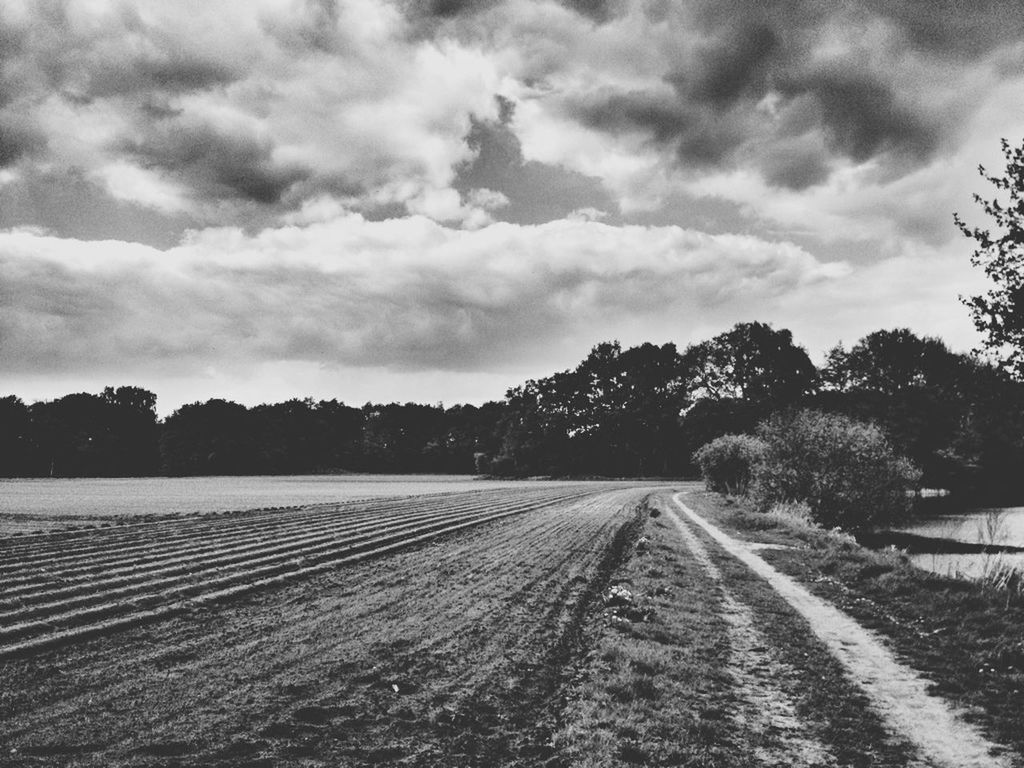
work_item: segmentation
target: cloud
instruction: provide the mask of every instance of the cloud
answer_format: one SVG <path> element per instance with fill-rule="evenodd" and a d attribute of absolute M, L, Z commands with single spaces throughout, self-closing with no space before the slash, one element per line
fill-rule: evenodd
<path fill-rule="evenodd" d="M 15 230 L 0 236 L 0 337 L 5 365 L 10 373 L 74 370 L 201 370 L 210 365 L 252 365 L 284 361 L 411 370 L 500 371 L 531 361 L 552 361 L 638 323 L 652 330 L 728 306 L 751 305 L 802 286 L 841 279 L 845 266 L 821 263 L 796 246 L 733 235 L 711 236 L 675 227 L 613 227 L 581 217 L 532 227 L 498 223 L 473 231 L 447 228 L 420 216 L 373 223 L 353 213 L 325 221 L 265 230 L 249 237 L 236 229 L 196 230 L 183 245 L 166 250 L 108 242 L 86 243 Z"/>
<path fill-rule="evenodd" d="M 614 17 L 624 4 L 613 0 L 560 0 L 561 4 L 579 14 L 599 23 L 605 22 Z"/>
<path fill-rule="evenodd" d="M 808 30 L 779 31 L 764 23 L 749 23 L 733 18 L 733 24 L 692 45 L 676 68 L 663 74 L 662 82 L 625 90 L 606 85 L 573 93 L 559 101 L 569 115 L 591 128 L 617 135 L 628 133 L 646 135 L 656 145 L 668 147 L 683 170 L 742 166 L 756 158 L 754 165 L 775 168 L 783 161 L 773 155 L 791 153 L 791 147 L 779 146 L 800 135 L 820 135 L 832 156 L 863 163 L 884 155 L 895 167 L 920 165 L 930 159 L 940 145 L 947 116 L 916 97 L 904 98 L 889 72 L 873 69 L 861 60 L 855 48 L 838 47 L 826 34 L 812 41 Z M 816 176 L 828 170 L 828 163 L 817 162 Z"/>
<path fill-rule="evenodd" d="M 341 3 L 262 0 L 244 6 L 203 3 L 157 5 L 112 1 L 86 4 L 41 3 L 0 12 L 0 36 L 10 40 L 0 72 L 0 166 L 13 165 L 35 154 L 46 172 L 82 173 L 102 181 L 114 198 L 127 199 L 126 189 L 145 186 L 151 193 L 132 198 L 138 205 L 191 213 L 209 222 L 235 219 L 256 207 L 280 216 L 325 193 L 345 197 L 347 204 L 367 210 L 391 204 L 425 210 L 423 201 L 450 192 L 454 166 L 470 157 L 465 140 L 473 113 L 486 120 L 496 113 L 493 97 L 500 83 L 492 63 L 478 50 L 463 48 L 453 40 L 411 39 L 406 20 L 389 4 L 360 0 Z"/>
<path fill-rule="evenodd" d="M 753 175 L 770 190 L 810 192 L 851 166 L 883 168 L 891 180 L 913 173 L 963 144 L 968 116 L 1019 69 L 1020 4 L 1010 0 L 984 0 L 967 9 L 951 0 L 923 8 L 910 0 L 764 3 L 751 0 L 691 0 L 681 3 L 616 0 L 433 0 L 429 2 L 258 0 L 242 5 L 201 2 L 154 4 L 115 0 L 73 4 L 49 0 L 6 4 L 0 11 L 0 167 L 14 175 L 75 173 L 97 181 L 114 200 L 210 224 L 270 225 L 300 211 L 306 202 L 328 196 L 373 218 L 418 213 L 479 228 L 493 217 L 520 223 L 541 223 L 590 207 L 617 217 L 655 209 L 707 176 Z M 470 201 L 475 188 L 503 193 L 509 204 L 488 213 Z"/>
<path fill-rule="evenodd" d="M 240 126 L 235 130 L 219 130 L 211 125 L 170 118 L 152 127 L 147 136 L 140 139 L 123 141 L 117 149 L 133 158 L 141 167 L 167 169 L 170 175 L 187 180 L 192 189 L 202 197 L 210 199 L 228 199 L 236 197 L 266 204 L 278 202 L 293 185 L 312 176 L 313 170 L 275 159 L 273 142 L 269 136 L 261 134 L 258 125 Z"/>
<path fill-rule="evenodd" d="M 772 187 L 780 187 L 787 190 L 800 191 L 826 182 L 830 174 L 829 161 L 829 154 L 822 137 L 814 134 L 806 134 L 789 140 L 780 140 L 773 145 L 772 150 L 761 158 L 759 166 L 764 181 Z"/>
<path fill-rule="evenodd" d="M 6 116 L 0 120 L 0 169 L 12 166 L 23 157 L 41 149 L 45 144 L 44 138 L 13 116 Z"/>
<path fill-rule="evenodd" d="M 1024 16 L 1020 3 L 1015 0 L 981 0 L 965 5 L 957 0 L 939 0 L 923 5 L 912 0 L 867 0 L 864 6 L 895 24 L 916 48 L 941 55 L 974 58 L 984 56 L 996 48 L 1009 42 L 1019 42 Z"/>
<path fill-rule="evenodd" d="M 617 204 L 598 179 L 556 165 L 524 160 L 520 141 L 514 131 L 515 103 L 499 97 L 497 102 L 499 115 L 497 120 L 473 119 L 466 143 L 474 153 L 472 158 L 457 166 L 453 187 L 471 201 L 482 190 L 490 190 L 503 196 L 505 203 L 493 214 L 502 220 L 525 224 L 542 223 L 562 218 L 578 209 L 587 208 L 616 212 Z"/>
<path fill-rule="evenodd" d="M 569 107 L 573 115 L 592 128 L 618 134 L 634 132 L 649 135 L 656 144 L 669 145 L 677 163 L 689 167 L 711 167 L 719 164 L 744 142 L 745 137 L 737 124 L 732 120 L 718 116 L 711 110 L 689 107 L 654 91 L 621 92 L 599 93 L 583 99 Z"/>
<path fill-rule="evenodd" d="M 836 66 L 793 76 L 781 84 L 780 91 L 790 101 L 793 108 L 799 111 L 802 99 L 813 98 L 814 121 L 824 130 L 827 143 L 836 151 L 856 162 L 865 162 L 881 154 L 888 154 L 897 160 L 904 158 L 918 162 L 930 160 L 939 144 L 940 124 L 930 115 L 900 101 L 893 88 L 876 76 Z"/>
<path fill-rule="evenodd" d="M 752 180 L 760 195 L 797 193 L 811 220 L 820 206 L 814 194 L 820 187 L 842 182 L 851 212 L 878 198 L 880 189 L 889 191 L 891 208 L 900 208 L 899 179 L 915 176 L 975 143 L 974 114 L 995 105 L 1004 111 L 1002 132 L 1019 133 L 1019 110 L 1001 94 L 1019 76 L 1024 7 L 1014 3 L 986 2 L 975 8 L 945 6 L 937 13 L 913 3 L 862 2 L 837 4 L 819 2 L 773 3 L 728 1 L 624 6 L 600 26 L 569 26 L 553 13 L 528 12 L 516 3 L 495 7 L 460 28 L 461 39 L 475 39 L 470 30 L 489 33 L 522 74 L 514 125 L 525 159 L 565 168 L 599 180 L 625 214 L 657 210 L 683 190 L 696 191 L 705 177 Z M 717 184 L 715 195 L 738 202 L 749 200 L 748 189 Z M 962 33 L 974 41 L 946 48 L 939 42 Z M 844 230 L 858 226 L 852 217 L 842 222 Z M 524 50 L 533 55 L 516 60 L 512 53 Z M 770 203 L 755 206 L 759 212 L 772 208 Z M 919 236 L 917 224 L 905 234 Z M 994 145 L 999 133 L 986 135 Z M 508 27 L 495 34 L 499 21 Z"/>
<path fill-rule="evenodd" d="M 770 27 L 763 24 L 741 25 L 728 29 L 724 34 L 700 46 L 691 67 L 670 74 L 667 78 L 685 96 L 697 102 L 708 103 L 720 109 L 727 108 L 744 95 L 752 92 L 755 99 L 759 99 L 767 89 L 768 62 L 780 45 L 780 36 Z"/>

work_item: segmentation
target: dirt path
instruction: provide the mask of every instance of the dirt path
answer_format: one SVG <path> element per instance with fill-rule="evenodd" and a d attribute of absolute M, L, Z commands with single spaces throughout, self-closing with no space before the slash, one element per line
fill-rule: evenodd
<path fill-rule="evenodd" d="M 729 671 L 735 683 L 735 693 L 744 703 L 738 715 L 739 724 L 752 731 L 758 742 L 754 748 L 754 755 L 765 765 L 787 765 L 796 768 L 816 768 L 836 765 L 836 761 L 825 746 L 809 732 L 797 714 L 794 702 L 776 681 L 793 671 L 770 651 L 770 645 L 755 625 L 751 610 L 735 598 L 724 582 L 723 576 L 690 526 L 669 509 L 671 519 L 690 551 L 719 589 L 724 617 L 729 625 L 730 655 Z"/>
<path fill-rule="evenodd" d="M 911 669 L 899 663 L 878 637 L 830 604 L 813 595 L 789 577 L 780 573 L 752 551 L 752 547 L 726 534 L 689 508 L 677 492 L 672 499 L 687 518 L 702 529 L 726 551 L 767 581 L 774 590 L 808 621 L 815 634 L 823 641 L 851 678 L 862 688 L 893 731 L 918 747 L 924 765 L 946 768 L 1009 768 L 1013 763 L 997 754 L 998 748 L 986 739 L 946 702 L 929 694 L 927 681 Z M 685 534 L 689 527 L 669 508 L 669 515 Z"/>

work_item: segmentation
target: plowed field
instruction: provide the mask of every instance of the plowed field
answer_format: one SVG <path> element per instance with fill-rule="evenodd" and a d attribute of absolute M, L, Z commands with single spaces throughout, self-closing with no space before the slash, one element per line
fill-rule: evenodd
<path fill-rule="evenodd" d="M 546 757 L 558 691 L 582 623 L 634 535 L 644 490 L 581 486 L 527 487 L 138 523 L 114 528 L 0 539 L 0 763 L 12 765 L 355 765 L 404 761 L 409 764 L 535 764 Z"/>

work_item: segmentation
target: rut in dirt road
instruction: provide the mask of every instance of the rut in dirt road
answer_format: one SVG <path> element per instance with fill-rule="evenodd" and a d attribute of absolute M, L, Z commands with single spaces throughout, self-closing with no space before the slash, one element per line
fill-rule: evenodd
<path fill-rule="evenodd" d="M 987 740 L 945 701 L 929 694 L 927 682 L 913 670 L 899 663 L 879 638 L 834 606 L 815 596 L 752 552 L 750 546 L 726 534 L 689 508 L 677 492 L 672 499 L 690 521 L 703 529 L 729 554 L 739 560 L 768 582 L 784 600 L 806 619 L 814 632 L 825 644 L 853 681 L 864 690 L 891 730 L 917 747 L 925 765 L 940 768 L 1011 768 L 1011 760 L 998 754 L 998 747 Z M 682 528 L 687 527 L 670 508 L 669 515 Z"/>

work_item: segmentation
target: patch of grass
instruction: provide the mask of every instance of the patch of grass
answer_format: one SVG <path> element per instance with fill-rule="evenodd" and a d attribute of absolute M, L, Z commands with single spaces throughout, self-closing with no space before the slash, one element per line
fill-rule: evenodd
<path fill-rule="evenodd" d="M 744 504 L 727 505 L 711 494 L 693 494 L 687 501 L 718 525 L 738 533 L 741 538 L 793 545 L 792 549 L 768 550 L 760 554 L 778 569 L 798 579 L 813 592 L 830 601 L 868 627 L 885 636 L 900 660 L 933 680 L 933 691 L 965 710 L 994 739 L 1024 754 L 1024 596 L 1017 590 L 1001 589 L 990 583 L 976 583 L 938 576 L 916 568 L 897 550 L 878 552 L 862 548 L 849 535 L 794 525 L 753 512 Z"/>
<path fill-rule="evenodd" d="M 747 732 L 730 718 L 732 680 L 725 671 L 729 656 L 729 640 L 717 590 L 694 559 L 680 555 L 679 535 L 660 518 L 649 518 L 644 532 L 647 542 L 613 574 L 612 582 L 627 585 L 638 608 L 651 609 L 644 621 L 627 621 L 610 608 L 591 616 L 592 650 L 583 661 L 573 686 L 568 689 L 566 706 L 553 739 L 560 764 L 583 768 L 627 765 L 741 768 L 757 765 Z"/>

